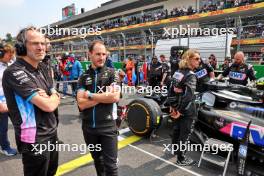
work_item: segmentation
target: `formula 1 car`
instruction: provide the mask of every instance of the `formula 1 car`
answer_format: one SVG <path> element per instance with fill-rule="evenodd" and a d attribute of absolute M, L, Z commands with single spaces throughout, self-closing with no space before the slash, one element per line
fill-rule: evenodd
<path fill-rule="evenodd" d="M 211 137 L 231 142 L 238 145 L 239 141 L 243 138 L 248 122 L 252 121 L 250 127 L 249 150 L 249 155 L 258 158 L 262 161 L 264 160 L 264 91 L 238 85 L 233 85 L 226 82 L 221 82 L 215 81 L 207 84 L 207 89 L 208 91 L 198 94 L 196 100 L 198 108 L 198 120 L 191 140 L 197 143 L 204 143 L 207 138 Z M 169 107 L 167 104 L 169 97 L 163 94 L 153 94 L 155 95 L 134 99 L 128 106 L 126 112 L 126 118 L 129 127 L 134 134 L 141 136 L 149 136 L 151 133 L 156 131 L 162 125 L 162 120 L 169 116 Z"/>

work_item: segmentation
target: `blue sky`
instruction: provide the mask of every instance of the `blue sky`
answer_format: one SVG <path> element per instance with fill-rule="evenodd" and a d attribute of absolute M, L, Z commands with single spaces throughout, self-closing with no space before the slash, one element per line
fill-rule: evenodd
<path fill-rule="evenodd" d="M 0 38 L 5 38 L 6 33 L 11 33 L 13 37 L 17 34 L 20 29 L 27 26 L 32 25 L 39 27 L 58 21 L 62 19 L 62 8 L 71 4 L 74 3 L 76 8 L 79 14 L 81 8 L 85 8 L 85 12 L 86 11 L 99 7 L 99 5 L 110 0 L 73 0 L 69 1 L 65 0 L 0 0 Z"/>

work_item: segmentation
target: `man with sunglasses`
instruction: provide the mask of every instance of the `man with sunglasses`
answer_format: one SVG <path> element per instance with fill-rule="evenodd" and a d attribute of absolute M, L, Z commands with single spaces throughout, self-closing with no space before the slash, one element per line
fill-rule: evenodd
<path fill-rule="evenodd" d="M 198 79 L 196 91 L 199 92 L 204 92 L 206 89 L 205 83 L 209 82 L 210 81 L 215 79 L 214 69 L 210 64 L 205 62 L 206 61 L 201 60 L 200 63 L 199 67 L 194 70 L 195 73 Z"/>

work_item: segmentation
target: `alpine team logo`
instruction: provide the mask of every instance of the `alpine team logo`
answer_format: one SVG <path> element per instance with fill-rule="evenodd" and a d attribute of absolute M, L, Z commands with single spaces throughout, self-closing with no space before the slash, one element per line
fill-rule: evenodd
<path fill-rule="evenodd" d="M 252 143 L 260 146 L 264 146 L 264 129 L 258 126 L 254 126 L 250 127 L 250 135 L 249 139 L 250 143 Z M 242 139 L 244 137 L 246 130 L 246 126 L 233 123 L 230 135 L 232 137 L 236 139 Z"/>
<path fill-rule="evenodd" d="M 232 70 L 229 74 L 229 77 L 236 80 L 245 80 L 246 76 L 246 74 L 237 72 L 232 72 Z"/>
<path fill-rule="evenodd" d="M 207 75 L 208 73 L 206 69 L 203 69 L 195 73 L 198 79 L 199 79 Z"/>
<path fill-rule="evenodd" d="M 182 81 L 182 80 L 184 76 L 183 74 L 179 72 L 175 72 L 173 76 L 173 78 L 179 82 Z"/>

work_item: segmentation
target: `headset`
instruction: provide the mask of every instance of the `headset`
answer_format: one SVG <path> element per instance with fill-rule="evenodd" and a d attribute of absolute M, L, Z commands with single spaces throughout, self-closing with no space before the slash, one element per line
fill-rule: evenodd
<path fill-rule="evenodd" d="M 5 54 L 4 46 L 0 43 L 0 58 L 3 58 Z"/>
<path fill-rule="evenodd" d="M 30 27 L 28 27 L 21 30 L 17 36 L 17 41 L 15 45 L 16 50 L 16 54 L 19 56 L 25 56 L 27 55 L 26 42 L 26 32 L 30 30 L 37 30 L 37 28 L 32 26 Z"/>

